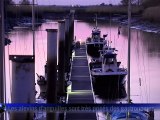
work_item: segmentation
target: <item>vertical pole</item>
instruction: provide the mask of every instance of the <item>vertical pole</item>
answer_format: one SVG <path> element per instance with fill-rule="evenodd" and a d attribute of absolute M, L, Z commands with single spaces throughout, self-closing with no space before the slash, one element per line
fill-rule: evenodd
<path fill-rule="evenodd" d="M 128 89 L 127 87 L 128 93 L 128 103 L 130 103 L 130 59 L 131 47 L 130 49 L 131 45 L 130 46 L 131 42 L 131 35 L 130 31 L 131 21 L 131 0 L 129 0 L 128 3 L 128 84 L 127 85 Z"/>
<path fill-rule="evenodd" d="M 65 72 L 69 73 L 70 63 L 70 46 L 69 33 L 69 17 L 66 17 L 65 20 L 65 61 L 66 59 L 65 64 L 66 62 L 65 67 Z"/>
<path fill-rule="evenodd" d="M 35 70 L 34 66 L 35 62 L 34 61 L 34 57 L 30 55 L 26 56 L 22 55 L 10 55 L 9 57 L 12 62 L 12 85 L 11 98 L 11 102 L 14 103 L 35 103 Z M 33 120 L 33 113 L 29 112 L 12 112 L 10 118 L 10 120 Z"/>
<path fill-rule="evenodd" d="M 47 103 L 57 103 L 57 29 L 48 29 L 46 30 L 47 32 Z M 47 120 L 55 120 L 56 118 L 56 113 L 47 113 Z"/>
<path fill-rule="evenodd" d="M 72 45 L 74 37 L 74 11 L 71 11 L 71 13 L 67 18 L 66 16 L 65 23 L 65 43 L 66 47 L 65 45 L 66 49 L 65 48 L 66 52 L 66 58 L 65 56 L 66 62 L 66 68 L 65 66 L 66 70 L 65 70 L 68 74 L 70 71 L 70 62 L 72 54 Z"/>
<path fill-rule="evenodd" d="M 35 55 L 35 11 L 34 6 L 35 8 L 34 4 L 35 4 L 34 0 L 32 0 L 32 25 L 33 39 L 33 55 Z"/>
<path fill-rule="evenodd" d="M 72 14 L 70 12 L 69 17 L 69 58 L 71 58 L 72 44 Z"/>
<path fill-rule="evenodd" d="M 0 103 L 4 103 L 4 85 L 3 87 L 4 83 L 4 78 L 3 74 L 4 68 L 4 0 L 1 0 L 0 3 L 0 57 L 1 55 L 0 60 Z M 0 120 L 4 120 L 4 115 L 3 113 L 0 117 Z"/>
<path fill-rule="evenodd" d="M 74 15 L 75 11 L 73 10 L 71 10 L 70 13 L 70 25 L 69 32 L 70 30 L 69 34 L 70 33 L 69 37 L 70 35 L 70 42 L 71 46 L 70 51 L 70 57 L 72 57 L 73 44 L 74 38 Z"/>
<path fill-rule="evenodd" d="M 65 22 L 63 21 L 59 21 L 58 28 L 59 28 L 58 31 L 59 29 L 58 34 L 59 46 L 58 61 L 59 59 L 58 64 L 58 73 L 59 87 L 59 93 L 60 95 L 64 95 L 65 93 L 65 69 L 64 71 L 65 65 Z"/>

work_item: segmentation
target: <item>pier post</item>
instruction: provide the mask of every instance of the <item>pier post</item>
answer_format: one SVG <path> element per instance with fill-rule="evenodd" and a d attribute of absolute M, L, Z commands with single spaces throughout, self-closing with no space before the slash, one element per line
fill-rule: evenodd
<path fill-rule="evenodd" d="M 65 20 L 65 64 L 66 62 L 65 67 L 65 72 L 68 73 L 70 72 L 70 48 L 71 48 L 69 36 L 69 17 L 66 17 Z"/>
<path fill-rule="evenodd" d="M 74 45 L 73 47 L 74 37 L 74 15 L 75 11 L 73 10 L 71 10 L 70 13 L 70 20 L 69 31 L 70 45 L 71 45 L 70 52 L 70 58 L 72 56 L 72 52 Z"/>
<path fill-rule="evenodd" d="M 46 30 L 47 32 L 47 103 L 57 103 L 57 29 L 48 29 Z M 56 113 L 47 113 L 47 120 L 56 120 Z"/>
<path fill-rule="evenodd" d="M 12 85 L 11 98 L 11 102 L 14 103 L 35 103 L 35 69 L 34 65 L 35 63 L 34 56 L 30 55 L 10 55 L 9 58 L 12 62 Z M 10 120 L 33 120 L 34 114 L 30 112 L 12 112 L 10 118 Z"/>
<path fill-rule="evenodd" d="M 64 96 L 66 91 L 65 90 L 65 72 L 64 67 L 65 69 L 65 23 L 66 22 L 62 21 L 57 22 L 59 23 L 58 26 L 58 35 L 59 45 L 58 60 L 58 73 L 59 89 L 59 94 L 62 96 Z"/>

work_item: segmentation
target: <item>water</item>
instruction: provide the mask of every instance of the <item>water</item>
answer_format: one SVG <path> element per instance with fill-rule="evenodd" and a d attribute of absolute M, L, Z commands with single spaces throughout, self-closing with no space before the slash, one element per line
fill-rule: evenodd
<path fill-rule="evenodd" d="M 160 90 L 159 84 L 160 58 L 160 43 L 159 41 L 160 35 L 153 33 L 149 33 L 134 29 L 132 29 L 131 32 L 131 98 L 134 103 L 160 103 L 160 96 L 158 95 Z M 7 101 L 10 101 L 10 97 L 11 75 L 11 62 L 8 61 L 8 55 L 14 55 L 12 54 L 23 55 L 32 55 L 32 50 L 33 52 L 32 45 L 33 47 L 32 40 L 32 34 L 31 29 L 22 28 L 24 29 L 15 29 L 10 32 L 8 36 L 12 41 L 11 45 L 6 48 L 6 56 L 7 90 Z M 117 60 L 121 61 L 121 65 L 127 69 L 127 26 L 121 26 L 119 37 L 118 34 L 118 29 L 119 25 L 112 22 L 110 26 L 108 22 L 103 22 L 98 24 L 102 34 L 108 34 L 107 40 L 112 41 L 111 46 L 116 48 L 118 51 Z M 46 62 L 47 58 L 47 51 L 46 53 L 47 45 L 47 34 L 46 29 L 52 29 L 57 28 L 58 23 L 54 22 L 48 22 L 43 24 L 36 29 L 36 73 L 41 74 L 39 75 L 44 75 L 44 66 Z M 95 24 L 82 21 L 75 20 L 75 35 L 77 39 L 83 42 L 91 35 L 91 31 Z M 156 112 L 156 118 L 154 118 L 158 120 L 160 116 Z M 38 85 L 36 90 L 39 91 Z M 100 102 L 104 102 L 101 99 Z"/>

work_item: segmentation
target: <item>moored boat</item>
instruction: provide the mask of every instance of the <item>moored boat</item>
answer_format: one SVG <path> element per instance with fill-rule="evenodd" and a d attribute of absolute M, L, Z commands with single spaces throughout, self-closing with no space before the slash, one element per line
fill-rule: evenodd
<path fill-rule="evenodd" d="M 122 88 L 124 88 L 125 81 L 125 77 L 127 74 L 127 70 L 125 68 L 121 68 L 120 66 L 120 62 L 117 62 L 117 57 L 116 59 L 117 54 L 114 52 L 117 51 L 113 48 L 109 47 L 105 47 L 101 52 L 101 59 L 97 60 L 96 62 L 92 62 L 91 61 L 90 66 L 92 68 L 91 71 L 90 69 L 93 80 L 93 88 L 96 94 L 103 96 L 108 96 L 113 95 L 112 93 L 112 89 L 117 95 L 114 96 L 121 95 L 123 95 L 120 97 L 125 97 L 126 95 L 119 94 L 126 90 Z"/>
<path fill-rule="evenodd" d="M 113 120 L 148 120 L 148 114 L 144 113 L 146 112 L 138 111 L 134 111 L 133 113 L 133 111 L 129 113 L 129 115 L 125 112 L 119 112 L 113 113 L 111 117 L 112 119 Z"/>
<path fill-rule="evenodd" d="M 100 53 L 99 50 L 102 50 L 105 43 L 106 43 L 105 38 L 107 35 L 104 35 L 102 39 L 101 34 L 101 32 L 97 27 L 92 30 L 92 34 L 90 38 L 89 36 L 86 41 L 87 54 L 92 57 L 100 57 Z"/>

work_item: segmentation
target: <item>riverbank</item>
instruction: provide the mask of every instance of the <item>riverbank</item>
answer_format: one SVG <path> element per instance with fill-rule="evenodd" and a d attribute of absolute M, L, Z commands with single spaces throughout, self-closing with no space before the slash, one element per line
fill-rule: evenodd
<path fill-rule="evenodd" d="M 84 6 L 61 6 L 52 5 L 48 6 L 35 6 L 36 20 L 39 20 L 35 23 L 39 23 L 36 25 L 41 25 L 44 19 L 48 19 L 55 20 L 63 19 L 69 14 L 70 10 L 74 10 L 75 12 L 75 19 L 85 20 L 90 21 L 88 20 L 93 21 L 95 17 L 95 14 L 97 14 L 99 20 L 108 20 L 111 18 L 116 22 L 121 23 L 119 24 L 127 25 L 127 6 L 120 6 L 104 5 Z M 158 24 L 158 21 L 160 21 L 160 16 L 156 14 L 159 9 L 160 11 L 160 7 L 153 7 L 145 9 L 141 6 L 132 6 L 132 16 L 133 14 L 132 21 L 132 28 L 139 29 L 144 31 L 151 32 L 160 33 L 160 22 Z M 7 17 L 6 24 L 6 31 L 8 31 L 14 27 L 15 26 L 19 26 L 30 27 L 31 25 L 31 18 L 32 14 L 31 11 L 32 9 L 30 5 L 20 5 L 14 6 L 16 5 L 11 5 L 6 7 L 7 14 L 6 19 Z"/>
<path fill-rule="evenodd" d="M 83 6 L 64 6 L 48 5 L 35 5 L 35 10 L 37 15 L 42 16 L 46 14 L 57 13 L 61 14 L 68 13 L 71 11 L 69 10 L 74 10 L 75 12 L 75 14 L 107 14 L 127 14 L 127 6 L 123 6 L 121 5 L 117 6 L 107 5 L 99 5 Z M 32 10 L 32 6 L 30 5 L 8 5 L 6 8 L 7 13 L 10 15 L 31 15 Z M 132 6 L 132 14 L 139 14 L 143 11 L 143 7 L 141 6 Z"/>
<path fill-rule="evenodd" d="M 155 6 L 157 7 L 150 7 L 145 9 L 142 15 L 143 19 L 147 20 L 151 22 L 157 22 L 158 23 L 159 22 L 160 24 L 160 17 L 159 13 L 160 9 L 160 6 Z"/>
<path fill-rule="evenodd" d="M 22 27 L 31 28 L 32 26 L 32 19 L 33 18 L 24 16 L 20 18 L 20 17 L 15 18 L 11 17 L 7 17 L 5 20 L 5 31 L 6 33 L 9 32 L 14 28 L 18 27 Z M 36 23 L 35 26 L 39 26 L 44 22 L 46 21 L 43 19 L 36 19 Z"/>
<path fill-rule="evenodd" d="M 160 34 L 160 23 L 156 23 L 155 21 L 155 23 L 145 20 L 144 19 L 142 16 L 132 16 L 131 24 L 131 28 L 137 29 L 140 30 L 147 32 L 150 32 Z M 114 16 L 112 20 L 115 22 L 119 23 L 121 25 L 126 25 L 128 24 L 128 20 L 127 15 L 122 15 L 124 16 Z"/>
<path fill-rule="evenodd" d="M 145 21 L 142 16 L 134 15 L 136 16 L 132 16 L 131 27 L 131 28 L 138 29 L 143 31 L 155 33 L 160 34 L 160 23 L 153 23 L 149 21 Z M 21 18 L 7 18 L 5 28 L 6 26 L 5 31 L 7 32 L 11 31 L 13 28 L 18 27 L 24 27 L 31 28 L 32 26 L 32 18 L 30 17 L 25 17 Z M 116 14 L 118 15 L 107 16 L 103 17 L 105 16 L 98 16 L 98 21 L 105 22 L 109 22 L 111 16 L 112 21 L 117 23 L 121 25 L 127 25 L 128 21 L 127 15 L 120 15 Z M 44 22 L 46 22 L 46 19 L 50 19 L 49 15 L 45 20 L 45 18 L 41 19 L 40 17 L 40 19 L 36 19 L 36 25 L 37 27 L 41 25 Z M 87 21 L 94 22 L 94 16 L 91 17 L 87 16 L 82 19 L 76 19 L 78 20 L 82 20 Z M 52 18 L 54 18 L 52 15 L 51 20 L 57 20 L 62 19 L 64 18 L 59 16 L 59 19 L 58 17 L 54 19 Z"/>

